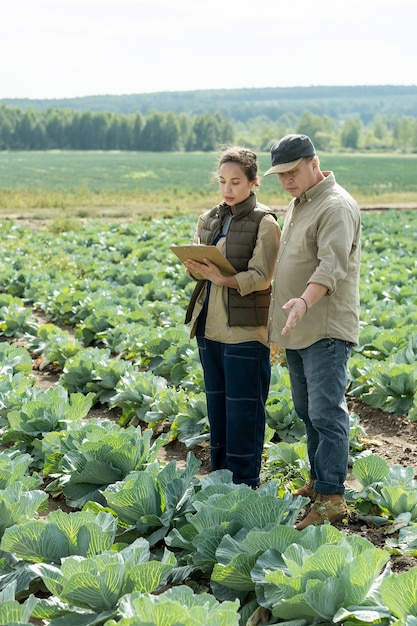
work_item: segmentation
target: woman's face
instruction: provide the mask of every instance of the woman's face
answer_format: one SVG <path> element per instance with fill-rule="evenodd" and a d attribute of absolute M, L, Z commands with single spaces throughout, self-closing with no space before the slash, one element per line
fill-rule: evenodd
<path fill-rule="evenodd" d="M 220 166 L 218 174 L 219 188 L 225 202 L 228 206 L 233 206 L 242 202 L 247 199 L 250 194 L 251 189 L 255 186 L 255 181 L 250 182 L 241 166 L 234 162 L 226 162 Z"/>

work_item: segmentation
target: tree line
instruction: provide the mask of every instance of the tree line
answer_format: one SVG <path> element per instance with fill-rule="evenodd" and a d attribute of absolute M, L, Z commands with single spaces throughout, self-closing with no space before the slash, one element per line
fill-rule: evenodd
<path fill-rule="evenodd" d="M 43 110 L 26 109 L 4 105 L 0 107 L 0 150 L 115 150 L 169 152 L 176 151 L 215 151 L 221 144 L 238 143 L 256 150 L 267 151 L 274 140 L 290 132 L 304 133 L 310 136 L 318 149 L 322 151 L 347 150 L 391 151 L 395 150 L 405 153 L 417 152 L 417 117 L 392 114 L 377 114 L 366 124 L 357 116 L 353 115 L 340 120 L 306 110 L 300 114 L 286 113 L 273 120 L 264 116 L 257 116 L 241 122 L 224 117 L 219 112 L 196 114 L 179 113 L 151 110 L 145 115 L 140 112 L 129 114 L 110 112 L 97 112 L 55 108 Z"/>
<path fill-rule="evenodd" d="M 191 117 L 185 114 L 175 114 L 168 112 L 151 111 L 145 117 L 139 112 L 127 115 L 111 112 L 93 113 L 89 111 L 82 112 L 64 109 L 51 109 L 40 111 L 31 108 L 24 110 L 6 105 L 0 108 L 0 150 L 89 150 L 162 151 L 211 151 L 216 149 L 219 144 L 233 141 L 233 128 L 231 123 L 218 114 L 204 114 Z"/>

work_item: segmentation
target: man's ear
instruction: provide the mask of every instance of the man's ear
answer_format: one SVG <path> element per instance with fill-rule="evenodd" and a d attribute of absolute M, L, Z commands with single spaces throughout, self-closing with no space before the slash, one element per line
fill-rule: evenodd
<path fill-rule="evenodd" d="M 318 156 L 316 155 L 315 155 L 312 160 L 312 165 L 314 170 L 319 169 L 320 167 L 320 161 Z"/>

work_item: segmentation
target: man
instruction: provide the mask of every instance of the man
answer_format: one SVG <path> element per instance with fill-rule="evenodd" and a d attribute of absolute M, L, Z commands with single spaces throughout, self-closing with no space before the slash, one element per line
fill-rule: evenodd
<path fill-rule="evenodd" d="M 310 471 L 310 480 L 292 495 L 308 496 L 313 503 L 308 514 L 296 527 L 300 530 L 311 524 L 315 525 L 338 520 L 347 513 L 344 495 L 344 483 L 347 474 L 349 445 L 349 416 L 345 400 L 347 380 L 347 362 L 354 344 L 358 342 L 359 322 L 360 212 L 359 206 L 346 190 L 337 184 L 333 172 L 320 170 L 320 162 L 310 138 L 305 135 L 290 134 L 274 143 L 271 149 L 272 166 L 264 175 L 277 174 L 280 184 L 294 199 L 290 202 L 283 225 L 280 248 L 272 290 L 268 332 L 270 343 L 284 346 L 290 375 L 292 395 L 296 412 L 305 423 Z"/>

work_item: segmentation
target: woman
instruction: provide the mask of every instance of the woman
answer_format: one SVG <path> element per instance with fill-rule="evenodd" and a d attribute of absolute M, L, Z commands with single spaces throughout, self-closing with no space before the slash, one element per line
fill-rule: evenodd
<path fill-rule="evenodd" d="M 199 276 L 186 316 L 186 323 L 191 322 L 191 337 L 196 336 L 204 375 L 210 433 L 211 471 L 226 469 L 232 471 L 234 483 L 244 483 L 254 488 L 259 485 L 265 426 L 265 405 L 270 385 L 270 356 L 266 330 L 270 297 L 270 288 L 279 248 L 280 230 L 273 212 L 267 207 L 258 203 L 254 190 L 259 184 L 257 157 L 252 151 L 234 146 L 225 150 L 220 156 L 216 171 L 222 202 L 199 217 L 194 242 L 216 245 L 237 271 L 233 276 L 223 275 L 216 265 L 205 259 L 203 263 L 187 259 L 185 264 L 191 275 Z"/>

